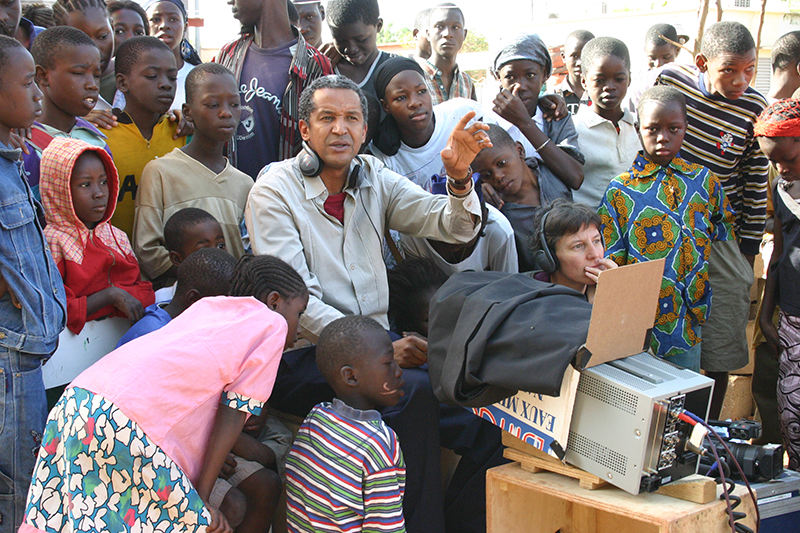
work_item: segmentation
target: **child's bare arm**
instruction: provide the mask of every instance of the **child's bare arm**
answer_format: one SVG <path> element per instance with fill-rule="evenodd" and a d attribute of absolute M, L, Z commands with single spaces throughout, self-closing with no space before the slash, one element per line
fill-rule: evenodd
<path fill-rule="evenodd" d="M 103 308 L 112 305 L 124 313 L 127 317 L 133 321 L 138 321 L 144 314 L 144 309 L 141 302 L 123 289 L 115 287 L 109 287 L 87 297 L 86 306 L 86 312 L 87 318 Z"/>
<path fill-rule="evenodd" d="M 566 185 L 572 189 L 577 190 L 582 184 L 584 177 L 582 164 L 577 161 L 552 142 L 550 138 L 545 135 L 530 116 L 526 106 L 517 94 L 518 86 L 514 85 L 511 92 L 503 88 L 493 101 L 493 110 L 504 119 L 517 126 L 525 136 L 537 150 L 543 161 L 558 178 Z"/>
<path fill-rule="evenodd" d="M 232 449 L 232 453 L 244 459 L 257 462 L 267 468 L 276 469 L 276 458 L 273 451 L 268 447 L 255 438 L 245 433 L 241 433 L 235 443 Z"/>
<path fill-rule="evenodd" d="M 767 275 L 762 304 L 761 313 L 759 317 L 759 325 L 766 340 L 769 348 L 775 357 L 779 356 L 781 347 L 777 330 L 773 322 L 773 317 L 776 305 L 776 299 L 778 288 L 777 272 L 778 260 L 782 254 L 782 226 L 778 217 L 774 217 L 773 249 Z"/>

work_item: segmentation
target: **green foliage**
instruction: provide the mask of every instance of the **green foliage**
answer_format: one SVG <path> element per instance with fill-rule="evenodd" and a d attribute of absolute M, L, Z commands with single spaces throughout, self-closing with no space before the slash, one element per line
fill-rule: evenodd
<path fill-rule="evenodd" d="M 461 50 L 462 53 L 471 52 L 481 52 L 489 50 L 489 44 L 484 35 L 474 30 L 469 30 L 467 37 Z"/>

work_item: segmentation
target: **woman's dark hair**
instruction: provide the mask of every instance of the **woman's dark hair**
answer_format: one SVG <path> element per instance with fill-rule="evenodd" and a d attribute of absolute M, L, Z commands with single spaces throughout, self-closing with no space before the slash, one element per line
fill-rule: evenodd
<path fill-rule="evenodd" d="M 542 219 L 544 215 L 548 214 L 544 231 L 545 241 L 550 250 L 554 255 L 557 241 L 566 235 L 577 233 L 584 226 L 595 226 L 599 229 L 603 226 L 600 217 L 596 211 L 586 204 L 570 202 L 562 197 L 553 201 L 549 206 L 539 209 L 536 213 L 534 221 L 534 231 L 530 239 L 529 245 L 534 252 L 542 249 L 540 236 L 542 231 Z"/>
<path fill-rule="evenodd" d="M 278 292 L 282 298 L 291 299 L 308 293 L 307 287 L 301 276 L 287 263 L 277 257 L 266 255 L 253 256 L 249 254 L 243 256 L 236 265 L 231 280 L 230 296 L 252 296 L 263 301 L 271 291 Z"/>
<path fill-rule="evenodd" d="M 150 35 L 150 30 L 149 21 L 146 13 L 140 4 L 133 0 L 112 0 L 107 3 L 107 8 L 110 15 L 118 11 L 125 10 L 135 11 L 142 19 L 145 35 Z"/>
<path fill-rule="evenodd" d="M 388 317 L 392 331 L 399 333 L 406 331 L 415 331 L 416 327 L 412 318 L 417 311 L 420 303 L 416 298 L 430 290 L 436 290 L 447 281 L 448 277 L 431 259 L 412 259 L 404 261 L 388 272 L 389 300 Z"/>

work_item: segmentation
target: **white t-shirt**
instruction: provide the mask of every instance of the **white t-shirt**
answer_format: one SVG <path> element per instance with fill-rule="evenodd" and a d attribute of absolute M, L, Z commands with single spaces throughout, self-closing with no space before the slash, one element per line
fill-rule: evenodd
<path fill-rule="evenodd" d="M 476 111 L 475 119 L 480 119 L 483 115 L 482 107 L 473 100 L 461 98 L 454 98 L 433 107 L 433 114 L 435 122 L 434 131 L 429 141 L 420 148 L 412 148 L 402 142 L 397 154 L 390 156 L 383 154 L 374 144 L 370 144 L 370 151 L 390 169 L 406 177 L 427 191 L 431 190 L 430 183 L 432 175 L 443 175 L 445 171 L 440 154 L 441 150 L 445 148 L 449 137 L 452 131 L 462 117 L 471 111 Z"/>
<path fill-rule="evenodd" d="M 426 239 L 400 234 L 400 247 L 406 258 L 426 258 L 430 259 L 449 276 L 458 272 L 469 271 L 502 271 L 512 273 L 518 273 L 518 257 L 513 229 L 510 223 L 500 211 L 487 204 L 488 215 L 483 237 L 480 237 L 471 255 L 460 262 L 455 264 L 448 263 L 434 249 Z"/>

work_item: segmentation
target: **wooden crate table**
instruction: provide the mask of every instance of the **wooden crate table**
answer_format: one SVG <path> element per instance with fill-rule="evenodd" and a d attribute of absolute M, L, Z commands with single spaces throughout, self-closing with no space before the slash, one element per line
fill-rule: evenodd
<path fill-rule="evenodd" d="M 698 504 L 659 494 L 642 494 L 634 496 L 610 485 L 593 490 L 580 489 L 578 480 L 550 472 L 532 473 L 524 471 L 517 462 L 490 469 L 487 473 L 487 533 L 576 533 L 721 533 L 730 532 L 724 500 L 716 500 L 707 504 Z M 743 499 L 736 511 L 747 512 L 747 517 L 740 522 L 755 530 L 755 513 L 752 501 L 745 488 L 737 486 L 735 493 Z"/>

